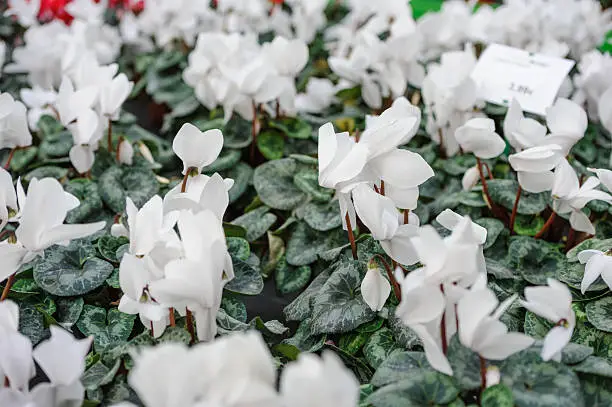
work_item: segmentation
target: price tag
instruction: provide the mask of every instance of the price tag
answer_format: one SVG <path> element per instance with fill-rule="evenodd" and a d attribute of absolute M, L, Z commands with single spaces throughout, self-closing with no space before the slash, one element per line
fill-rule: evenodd
<path fill-rule="evenodd" d="M 473 79 L 479 87 L 480 97 L 487 101 L 498 104 L 508 106 L 513 98 L 517 99 L 523 110 L 544 116 L 547 108 L 552 105 L 563 82 L 575 63 L 571 60 L 531 53 L 520 49 L 498 44 L 491 44 L 485 50 L 480 57 L 471 75 Z"/>

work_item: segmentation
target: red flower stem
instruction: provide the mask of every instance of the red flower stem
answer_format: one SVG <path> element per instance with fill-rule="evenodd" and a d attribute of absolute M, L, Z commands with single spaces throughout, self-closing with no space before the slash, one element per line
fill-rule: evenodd
<path fill-rule="evenodd" d="M 186 326 L 191 338 L 191 344 L 195 343 L 196 341 L 196 335 L 194 329 L 193 320 L 193 316 L 192 312 L 188 309 L 186 309 Z"/>
<path fill-rule="evenodd" d="M 15 280 L 16 274 L 17 273 L 13 273 L 13 274 L 9 276 L 6 282 L 6 284 L 4 288 L 0 297 L 0 302 L 4 301 L 7 298 L 11 288 Z"/>
<path fill-rule="evenodd" d="M 438 130 L 439 139 L 440 157 L 441 158 L 446 159 L 446 153 L 445 149 L 444 144 L 442 129 L 440 127 Z"/>
<path fill-rule="evenodd" d="M 522 191 L 522 189 L 520 185 L 519 185 L 513 207 L 509 225 L 510 233 L 512 236 L 514 233 L 514 226 L 518 208 L 518 205 L 521 197 Z"/>
<path fill-rule="evenodd" d="M 379 254 L 373 255 L 373 258 L 377 259 L 381 262 L 387 273 L 387 275 L 392 285 L 394 293 L 397 299 L 401 301 L 401 288 L 393 273 L 393 271 L 389 265 L 384 258 L 384 257 Z M 394 264 L 396 264 L 395 262 L 394 260 Z"/>
<path fill-rule="evenodd" d="M 4 166 L 4 170 L 8 170 L 10 166 L 10 164 L 18 147 L 15 147 L 10 151 L 9 156 Z"/>
<path fill-rule="evenodd" d="M 175 314 L 174 313 L 174 308 L 170 307 L 169 310 L 169 320 L 171 328 L 176 326 Z"/>
<path fill-rule="evenodd" d="M 481 389 L 483 392 L 486 387 L 486 360 L 482 357 L 479 354 L 480 364 L 480 373 L 481 385 Z"/>
<path fill-rule="evenodd" d="M 404 209 L 403 212 L 403 216 L 404 224 L 409 224 L 409 214 L 410 210 L 406 209 Z"/>
<path fill-rule="evenodd" d="M 495 179 L 494 178 L 493 174 L 489 167 L 487 163 L 484 163 L 484 165 L 487 170 L 488 178 L 491 180 Z"/>
<path fill-rule="evenodd" d="M 490 196 L 487 183 L 485 178 L 484 175 L 482 167 L 483 165 L 479 157 L 476 158 L 477 162 L 477 166 L 481 183 L 483 187 L 483 192 L 489 204 L 492 208 L 494 204 Z"/>
<path fill-rule="evenodd" d="M 183 180 L 181 186 L 181 193 L 185 193 L 186 192 L 187 182 L 189 177 L 190 171 L 191 173 L 191 168 L 188 168 L 185 175 L 184 174 Z"/>
<path fill-rule="evenodd" d="M 348 236 L 351 247 L 353 259 L 358 261 L 358 257 L 356 245 L 354 236 L 350 219 L 349 213 L 347 211 L 345 218 L 348 232 Z"/>
<path fill-rule="evenodd" d="M 443 354 L 445 355 L 447 354 L 448 346 L 446 332 L 446 315 L 445 311 L 442 315 L 440 330 Z M 440 289 L 443 294 L 444 294 L 444 288 L 442 284 L 440 284 Z"/>
<path fill-rule="evenodd" d="M 536 239 L 540 239 L 546 232 L 552 224 L 556 218 L 556 214 L 553 210 L 552 212 L 548 219 L 541 229 L 534 237 Z"/>
<path fill-rule="evenodd" d="M 111 152 L 113 151 L 112 136 L 112 121 L 109 117 L 108 122 L 107 141 L 108 147 L 108 151 Z"/>

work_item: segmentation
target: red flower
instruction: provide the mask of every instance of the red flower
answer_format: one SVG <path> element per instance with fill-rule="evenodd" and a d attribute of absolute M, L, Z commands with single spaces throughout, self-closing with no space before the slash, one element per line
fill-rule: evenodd
<path fill-rule="evenodd" d="M 68 14 L 65 10 L 65 5 L 71 1 L 69 0 L 41 0 L 39 12 L 38 17 L 41 20 L 46 21 L 55 19 L 59 19 L 63 21 L 67 24 L 71 24 L 73 17 Z"/>
<path fill-rule="evenodd" d="M 65 6 L 73 0 L 41 0 L 38 18 L 43 21 L 47 21 L 55 19 L 60 19 L 69 25 L 72 21 L 73 17 L 65 11 Z M 144 0 L 109 0 L 109 8 L 122 8 L 129 9 L 135 13 L 141 12 L 144 8 Z M 100 0 L 92 0 L 99 4 Z"/>

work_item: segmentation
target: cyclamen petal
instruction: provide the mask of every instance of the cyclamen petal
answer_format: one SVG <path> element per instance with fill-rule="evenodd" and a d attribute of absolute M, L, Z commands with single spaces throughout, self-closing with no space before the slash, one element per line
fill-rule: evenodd
<path fill-rule="evenodd" d="M 489 159 L 499 156 L 504 150 L 506 146 L 504 141 L 495 131 L 495 125 L 493 119 L 475 118 L 470 120 L 462 126 L 457 129 L 455 133 L 455 138 L 465 152 L 471 152 L 476 156 L 482 159 Z"/>
<path fill-rule="evenodd" d="M 184 167 L 183 171 L 183 175 L 187 174 L 188 168 L 194 168 L 201 172 L 202 168 L 210 164 L 216 160 L 220 153 L 223 146 L 223 135 L 221 131 L 217 129 L 208 130 L 203 132 L 193 125 L 189 123 L 185 123 L 181 128 L 174 139 L 173 144 L 173 149 L 175 153 L 183 162 Z"/>
<path fill-rule="evenodd" d="M 379 268 L 369 268 L 361 284 L 361 291 L 363 298 L 366 303 L 373 311 L 377 312 L 381 310 L 390 294 L 391 290 L 391 286 L 389 282 L 382 274 Z"/>

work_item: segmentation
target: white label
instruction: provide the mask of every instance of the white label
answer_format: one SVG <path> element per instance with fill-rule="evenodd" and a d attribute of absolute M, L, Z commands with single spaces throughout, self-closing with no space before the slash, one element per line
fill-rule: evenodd
<path fill-rule="evenodd" d="M 523 110 L 544 116 L 547 108 L 552 105 L 563 82 L 575 63 L 571 60 L 531 53 L 520 49 L 498 44 L 491 44 L 485 50 L 480 57 L 471 75 L 473 79 L 479 87 L 479 96 L 489 102 L 507 106 L 513 98 L 517 99 Z"/>

